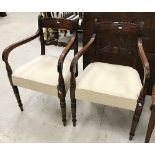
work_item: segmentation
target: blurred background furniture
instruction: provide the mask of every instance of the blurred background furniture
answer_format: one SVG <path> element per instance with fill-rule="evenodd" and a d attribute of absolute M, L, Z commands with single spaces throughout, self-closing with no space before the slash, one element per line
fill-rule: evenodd
<path fill-rule="evenodd" d="M 155 123 L 155 83 L 152 91 L 152 104 L 150 110 L 151 110 L 151 114 L 150 117 L 147 131 L 145 139 L 145 143 L 149 143 L 152 133 L 154 129 Z"/>
<path fill-rule="evenodd" d="M 142 41 L 141 33 L 143 30 L 143 22 L 138 24 L 126 22 L 94 22 L 92 36 L 89 42 L 77 53 L 72 61 L 71 66 L 71 78 L 70 91 L 72 114 L 73 125 L 76 126 L 76 100 L 82 100 L 94 103 L 98 103 L 110 106 L 129 110 L 134 112 L 133 119 L 131 127 L 129 140 L 130 139 L 131 141 L 133 137 L 142 112 L 145 101 L 145 97 L 147 90 L 148 84 L 148 80 L 150 75 L 149 64 L 147 59 L 143 48 Z M 92 48 L 96 56 L 91 58 L 92 62 L 82 71 L 76 79 L 76 75 L 75 77 L 76 69 L 76 65 L 78 62 L 78 60 L 81 56 L 90 52 L 90 48 Z M 136 67 L 136 63 L 138 58 L 140 59 L 142 67 L 144 71 L 143 80 L 140 79 L 139 72 Z"/>
<path fill-rule="evenodd" d="M 65 101 L 66 93 L 69 87 L 70 81 L 70 74 L 69 70 L 70 66 L 70 59 L 65 59 L 66 56 L 72 47 L 74 48 L 74 53 L 75 55 L 78 51 L 78 41 L 77 32 L 78 20 L 71 21 L 71 20 L 51 18 L 44 18 L 40 15 L 38 19 L 38 29 L 36 33 L 30 37 L 29 37 L 11 45 L 4 50 L 2 57 L 4 62 L 5 62 L 9 80 L 21 111 L 23 111 L 23 107 L 17 86 L 42 92 L 51 95 L 58 96 L 60 100 L 60 104 L 62 115 L 62 120 L 64 127 L 66 124 L 66 105 Z M 17 68 L 16 70 L 12 70 L 12 69 L 8 61 L 8 58 L 11 51 L 16 48 L 33 40 L 37 38 L 38 37 L 40 37 L 41 49 L 41 55 L 36 58 L 33 60 Z M 69 41 L 65 42 L 59 41 L 59 39 L 51 41 L 51 45 L 52 45 L 65 47 L 60 56 L 60 57 L 45 55 L 45 47 L 46 45 L 43 34 L 43 29 L 50 27 L 54 29 L 64 29 L 72 31 L 73 33 Z"/>

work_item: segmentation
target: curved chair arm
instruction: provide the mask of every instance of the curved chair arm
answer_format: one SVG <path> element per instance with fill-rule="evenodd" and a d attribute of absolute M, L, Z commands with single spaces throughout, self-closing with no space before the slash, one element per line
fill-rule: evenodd
<path fill-rule="evenodd" d="M 65 94 L 66 95 L 65 83 L 64 81 L 63 74 L 62 70 L 63 72 L 63 63 L 66 56 L 76 41 L 75 41 L 77 38 L 77 33 L 75 32 L 74 31 L 73 36 L 68 42 L 67 45 L 61 54 L 58 61 L 57 70 L 59 74 L 58 81 L 58 87 L 57 85 L 58 91 L 58 96 L 62 101 Z"/>
<path fill-rule="evenodd" d="M 145 54 L 144 49 L 142 44 L 142 40 L 140 37 L 138 40 L 138 53 L 140 57 L 144 70 L 144 82 L 145 84 L 145 80 L 148 79 L 149 79 L 150 75 L 150 70 L 149 63 Z"/>
<path fill-rule="evenodd" d="M 35 34 L 27 38 L 13 44 L 4 49 L 3 53 L 2 54 L 2 60 L 5 62 L 6 66 L 6 71 L 7 69 L 9 79 L 11 79 L 12 70 L 8 62 L 8 58 L 11 51 L 17 47 L 22 45 L 33 40 L 39 36 L 40 35 L 40 31 L 38 30 Z"/>
<path fill-rule="evenodd" d="M 62 73 L 63 67 L 63 63 L 66 56 L 72 47 L 75 42 L 75 39 L 77 39 L 77 35 L 75 31 L 73 34 L 73 37 L 68 41 L 67 45 L 61 54 L 58 61 L 57 71 L 60 73 Z"/>
<path fill-rule="evenodd" d="M 8 62 L 8 57 L 11 51 L 17 47 L 22 45 L 33 40 L 39 36 L 40 35 L 40 31 L 38 30 L 35 34 L 29 37 L 18 42 L 14 43 L 6 48 L 4 50 L 2 56 L 2 60 L 6 62 L 7 60 Z"/>
<path fill-rule="evenodd" d="M 155 84 L 154 84 L 152 92 L 152 103 L 155 107 Z"/>
<path fill-rule="evenodd" d="M 70 70 L 70 72 L 75 74 L 76 70 L 76 65 L 80 57 L 86 52 L 87 52 L 90 47 L 93 43 L 95 39 L 96 35 L 97 34 L 93 34 L 89 42 L 75 55 L 71 63 Z"/>

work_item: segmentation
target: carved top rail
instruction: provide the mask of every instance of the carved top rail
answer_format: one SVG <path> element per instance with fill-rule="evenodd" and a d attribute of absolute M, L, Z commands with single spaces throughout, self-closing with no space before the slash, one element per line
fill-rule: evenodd
<path fill-rule="evenodd" d="M 106 21 L 108 22 L 98 22 L 94 23 L 94 30 L 97 32 L 102 32 L 106 30 L 108 30 L 112 32 L 120 32 L 127 33 L 125 32 L 130 33 L 135 33 L 139 32 L 139 30 L 140 26 L 138 24 L 126 22 L 112 22 Z"/>
<path fill-rule="evenodd" d="M 59 29 L 57 28 L 61 29 L 64 29 L 74 31 L 78 28 L 77 27 L 78 20 L 73 21 L 61 18 L 41 18 L 40 22 L 40 26 L 43 28 L 48 28 L 50 27 L 54 29 Z"/>

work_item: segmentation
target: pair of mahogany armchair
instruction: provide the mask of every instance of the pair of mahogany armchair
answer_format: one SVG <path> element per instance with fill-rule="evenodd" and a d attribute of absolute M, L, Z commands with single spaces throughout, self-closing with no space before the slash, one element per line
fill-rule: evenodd
<path fill-rule="evenodd" d="M 78 37 L 77 35 L 78 21 L 64 19 L 46 18 L 39 16 L 38 25 L 38 30 L 36 34 L 28 38 L 11 45 L 3 51 L 3 61 L 5 61 L 7 71 L 10 83 L 12 87 L 21 111 L 23 111 L 23 107 L 17 86 L 23 87 L 34 90 L 57 96 L 60 100 L 60 104 L 62 115 L 62 120 L 64 127 L 66 124 L 66 106 L 65 99 L 67 91 L 70 88 L 71 107 L 73 126 L 76 126 L 76 100 L 83 100 L 129 110 L 134 112 L 130 133 L 130 141 L 133 137 L 144 105 L 144 103 L 149 75 L 149 64 L 145 55 L 144 50 L 142 45 L 141 30 L 143 26 L 143 23 L 138 24 L 119 22 L 94 22 L 94 32 L 89 42 L 78 52 Z M 48 27 L 65 29 L 70 30 L 74 33 L 69 42 L 62 45 L 66 45 L 59 58 L 45 55 L 45 41 L 43 35 L 43 28 L 48 28 Z M 41 48 L 41 56 L 22 66 L 13 71 L 8 62 L 8 57 L 11 51 L 15 48 L 31 41 L 40 36 Z M 78 60 L 83 54 L 87 54 L 87 53 L 91 47 L 94 51 L 94 57 L 91 58 L 91 62 L 78 76 Z M 144 76 L 142 81 L 136 68 L 138 58 L 139 58 L 144 69 Z M 65 58 L 73 46 L 74 48 L 74 57 L 72 61 Z M 52 43 L 55 45 L 59 45 L 58 40 Z"/>

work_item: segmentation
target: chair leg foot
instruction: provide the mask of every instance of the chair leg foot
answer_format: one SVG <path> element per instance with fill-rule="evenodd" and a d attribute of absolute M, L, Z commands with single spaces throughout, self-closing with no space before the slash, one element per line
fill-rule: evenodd
<path fill-rule="evenodd" d="M 76 127 L 76 121 L 73 121 L 73 126 Z"/>
<path fill-rule="evenodd" d="M 134 136 L 134 134 L 130 133 L 129 138 L 130 142 L 133 138 Z"/>
<path fill-rule="evenodd" d="M 67 122 L 66 117 L 66 107 L 65 98 L 64 100 L 60 100 L 60 104 L 62 116 L 62 121 L 64 126 L 66 126 Z"/>
<path fill-rule="evenodd" d="M 76 117 L 76 100 L 74 100 L 74 102 L 73 100 L 71 104 L 72 118 L 73 125 L 75 128 L 76 124 L 76 120 L 77 122 Z"/>
<path fill-rule="evenodd" d="M 67 124 L 67 121 L 65 120 L 66 121 L 62 121 L 63 123 L 64 128 Z"/>
<path fill-rule="evenodd" d="M 142 112 L 143 106 L 144 105 L 141 105 L 137 104 L 135 112 L 133 118 L 130 132 L 129 140 L 132 140 L 134 135 L 135 135 L 135 133 L 140 117 Z"/>
<path fill-rule="evenodd" d="M 23 108 L 23 104 L 22 104 L 20 96 L 19 91 L 17 86 L 12 86 L 14 93 L 18 103 L 18 105 L 21 111 L 25 110 Z"/>
<path fill-rule="evenodd" d="M 20 106 L 20 110 L 23 112 L 24 111 L 23 106 Z"/>

